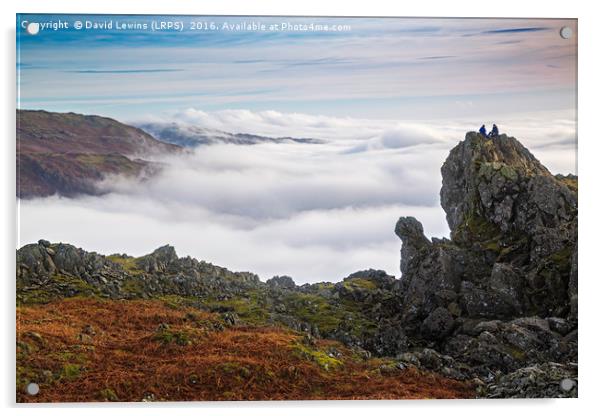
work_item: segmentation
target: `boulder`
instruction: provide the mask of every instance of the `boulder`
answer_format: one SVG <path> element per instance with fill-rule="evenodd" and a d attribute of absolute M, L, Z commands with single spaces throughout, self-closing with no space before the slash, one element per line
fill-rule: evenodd
<path fill-rule="evenodd" d="M 275 276 L 265 282 L 269 287 L 277 289 L 293 289 L 297 286 L 294 281 L 291 277 L 287 276 Z"/>
<path fill-rule="evenodd" d="M 454 319 L 450 312 L 445 307 L 437 307 L 423 322 L 421 328 L 421 335 L 427 339 L 436 340 L 443 339 L 451 333 L 454 327 Z"/>

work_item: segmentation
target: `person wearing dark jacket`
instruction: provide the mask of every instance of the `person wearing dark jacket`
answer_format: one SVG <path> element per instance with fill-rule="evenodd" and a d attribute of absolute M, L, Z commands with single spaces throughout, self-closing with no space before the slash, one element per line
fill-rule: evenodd
<path fill-rule="evenodd" d="M 479 133 L 485 137 L 487 137 L 487 133 L 485 125 L 482 125 L 479 130 Z"/>
<path fill-rule="evenodd" d="M 493 124 L 492 129 L 490 133 L 490 137 L 497 137 L 499 135 L 499 131 L 497 125 L 495 124 Z"/>

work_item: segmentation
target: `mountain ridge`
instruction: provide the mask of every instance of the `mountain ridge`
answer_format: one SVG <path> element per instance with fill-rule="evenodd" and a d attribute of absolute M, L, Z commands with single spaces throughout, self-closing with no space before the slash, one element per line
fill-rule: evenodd
<path fill-rule="evenodd" d="M 196 147 L 202 145 L 208 145 L 222 143 L 226 144 L 245 145 L 252 145 L 264 143 L 277 143 L 290 142 L 306 144 L 316 144 L 323 143 L 322 140 L 311 138 L 279 137 L 272 137 L 254 134 L 244 133 L 232 133 L 216 129 L 212 129 L 191 125 L 182 125 L 174 122 L 166 123 L 133 123 L 137 126 L 162 141 L 184 147 Z"/>

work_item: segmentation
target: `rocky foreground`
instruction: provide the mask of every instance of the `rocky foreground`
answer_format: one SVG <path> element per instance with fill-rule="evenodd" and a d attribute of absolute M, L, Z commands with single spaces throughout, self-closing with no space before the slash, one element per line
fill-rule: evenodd
<path fill-rule="evenodd" d="M 553 175 L 514 138 L 503 135 L 490 139 L 470 132 L 452 151 L 442 167 L 441 203 L 451 230 L 451 239 L 426 239 L 420 222 L 412 217 L 401 217 L 394 230 L 402 241 L 400 280 L 376 269 L 357 272 L 340 282 L 296 285 L 290 277 L 276 276 L 264 283 L 254 273 L 236 272 L 188 257 L 179 259 L 173 247 L 165 246 L 144 257 L 90 253 L 68 244 L 40 241 L 17 250 L 18 351 L 17 355 L 18 399 L 35 400 L 22 394 L 23 386 L 33 380 L 44 383 L 45 400 L 78 400 L 65 386 L 69 365 L 77 365 L 77 377 L 92 377 L 97 368 L 87 362 L 116 344 L 95 344 L 85 328 L 105 325 L 104 333 L 112 330 L 93 313 L 87 322 L 66 312 L 60 330 L 47 332 L 44 323 L 71 306 L 65 298 L 77 297 L 76 302 L 91 302 L 91 310 L 105 309 L 105 320 L 120 303 L 158 302 L 185 313 L 208 314 L 193 332 L 213 321 L 237 331 L 282 331 L 311 346 L 335 341 L 334 351 L 312 347 L 302 355 L 331 377 L 361 365 L 369 376 L 352 380 L 352 384 L 380 385 L 382 395 L 345 395 L 327 382 L 315 396 L 273 394 L 272 398 L 404 398 L 400 384 L 378 383 L 370 375 L 392 372 L 395 377 L 411 377 L 415 381 L 439 380 L 451 390 L 405 386 L 419 392 L 414 397 L 577 397 L 577 177 Z M 149 314 L 146 329 L 127 342 L 131 349 L 169 333 L 168 342 L 177 362 L 179 347 L 187 348 L 203 337 L 171 335 L 165 312 Z M 204 378 L 195 384 L 207 388 L 190 396 L 164 395 L 160 385 L 152 395 L 155 400 L 250 398 L 215 388 L 216 379 Z M 71 356 L 62 357 L 59 368 L 52 370 L 40 358 L 46 347 L 53 353 L 80 348 L 88 352 L 84 363 L 70 363 Z M 98 391 L 109 389 L 120 400 L 144 400 L 144 394 L 130 395 L 127 387 L 101 386 L 92 383 L 89 394 L 81 400 L 109 400 Z M 343 350 L 356 361 L 349 367 L 327 368 Z M 112 367 L 103 380 L 116 377 Z M 254 369 L 245 367 L 251 380 Z M 256 397 L 270 398 L 269 391 Z M 461 385 L 444 384 L 455 380 Z M 177 382 L 160 379 L 157 383 Z"/>

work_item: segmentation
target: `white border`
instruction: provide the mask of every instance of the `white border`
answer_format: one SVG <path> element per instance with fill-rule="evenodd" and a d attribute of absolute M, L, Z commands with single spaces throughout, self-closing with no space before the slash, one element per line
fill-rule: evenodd
<path fill-rule="evenodd" d="M 175 411 L 187 414 L 232 414 L 242 412 L 246 415 L 286 414 L 297 415 L 339 413 L 357 415 L 376 410 L 381 413 L 488 415 L 507 415 L 511 413 L 535 412 L 549 415 L 588 414 L 600 407 L 596 400 L 599 394 L 600 378 L 600 319 L 602 312 L 598 307 L 602 294 L 600 264 L 600 215 L 602 204 L 600 188 L 602 166 L 600 153 L 602 134 L 597 126 L 602 117 L 600 80 L 601 67 L 599 15 L 593 2 L 560 1 L 530 2 L 522 0 L 508 0 L 494 2 L 462 0 L 397 2 L 382 0 L 368 0 L 351 4 L 350 0 L 222 0 L 218 1 L 188 0 L 90 0 L 84 3 L 65 0 L 5 0 L 1 3 L 2 35 L 2 64 L 3 98 L 0 105 L 4 130 L 2 140 L 2 235 L 0 256 L 3 304 L 2 308 L 3 340 L 0 344 L 3 370 L 0 379 L 0 397 L 10 413 L 76 414 L 86 413 L 106 416 L 107 411 L 152 415 Z M 204 403 L 133 405 L 104 405 L 36 407 L 28 406 L 14 407 L 14 333 L 15 201 L 15 150 L 14 139 L 15 16 L 16 12 L 81 13 L 295 15 L 488 17 L 552 17 L 579 18 L 579 105 L 580 247 L 580 314 L 581 320 L 579 394 L 578 400 L 523 400 L 383 402 L 287 402 L 263 403 Z"/>

